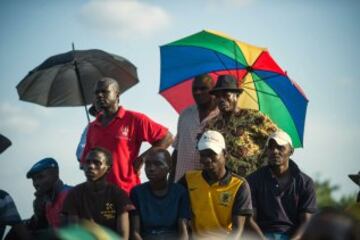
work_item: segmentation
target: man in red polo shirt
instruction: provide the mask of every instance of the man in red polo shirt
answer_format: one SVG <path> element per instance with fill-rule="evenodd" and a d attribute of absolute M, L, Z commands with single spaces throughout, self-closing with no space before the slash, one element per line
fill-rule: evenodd
<path fill-rule="evenodd" d="M 138 156 L 141 144 L 144 141 L 149 142 L 154 147 L 158 147 L 167 148 L 173 141 L 172 134 L 163 126 L 155 122 L 145 115 L 137 112 L 127 110 L 119 105 L 119 86 L 115 79 L 109 78 L 103 78 L 97 82 L 95 90 L 95 100 L 97 105 L 101 110 L 101 114 L 98 115 L 94 121 L 90 123 L 87 135 L 86 143 L 81 160 L 81 164 L 85 162 L 85 157 L 90 149 L 97 146 L 108 149 L 112 153 L 113 161 L 112 169 L 107 178 L 109 181 L 114 183 L 128 193 L 136 185 L 140 183 L 139 174 L 143 162 L 143 158 L 147 151 Z"/>

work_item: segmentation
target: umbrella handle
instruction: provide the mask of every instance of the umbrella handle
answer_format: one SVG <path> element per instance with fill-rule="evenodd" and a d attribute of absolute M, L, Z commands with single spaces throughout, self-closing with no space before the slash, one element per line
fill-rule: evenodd
<path fill-rule="evenodd" d="M 88 110 L 87 108 L 85 96 L 81 80 L 80 74 L 77 63 L 75 55 L 75 48 L 74 43 L 72 43 L 72 47 L 73 53 L 74 63 L 75 71 L 79 86 L 80 92 L 83 102 L 85 109 L 86 114 L 88 122 L 89 123 L 90 123 L 90 119 Z"/>

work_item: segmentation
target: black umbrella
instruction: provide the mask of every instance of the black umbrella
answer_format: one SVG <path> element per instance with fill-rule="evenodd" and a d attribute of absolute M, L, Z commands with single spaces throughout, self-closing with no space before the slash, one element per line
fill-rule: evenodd
<path fill-rule="evenodd" d="M 1 153 L 7 149 L 12 144 L 10 140 L 6 137 L 1 134 L 0 135 L 0 153 Z"/>
<path fill-rule="evenodd" d="M 118 81 L 121 93 L 138 83 L 138 79 L 136 67 L 131 62 L 124 58 L 101 50 L 94 49 L 92 50 L 75 50 L 65 53 L 53 56 L 47 59 L 37 67 L 28 73 L 28 75 L 16 86 L 20 100 L 32 102 L 40 105 L 49 107 L 68 106 L 85 106 L 88 119 L 89 118 L 86 105 L 93 103 L 94 93 L 94 88 L 97 81 L 103 77 L 111 77 Z"/>

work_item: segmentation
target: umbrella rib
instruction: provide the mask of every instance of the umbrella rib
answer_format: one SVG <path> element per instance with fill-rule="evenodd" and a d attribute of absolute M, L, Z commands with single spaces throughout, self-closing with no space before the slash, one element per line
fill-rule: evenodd
<path fill-rule="evenodd" d="M 249 99 L 251 99 L 257 104 L 258 104 L 257 100 L 250 94 L 245 90 L 244 92 L 251 98 Z"/>
<path fill-rule="evenodd" d="M 227 72 L 228 70 L 229 75 L 230 73 L 230 72 L 228 68 L 226 66 L 222 59 L 221 59 L 216 51 L 213 51 L 216 56 L 221 63 L 224 67 Z"/>
<path fill-rule="evenodd" d="M 49 105 L 50 99 L 50 95 L 51 91 L 53 88 L 54 81 L 55 83 L 57 79 L 61 72 L 65 70 L 65 68 L 66 64 L 63 65 L 61 65 L 61 66 L 57 71 L 55 77 L 52 82 L 49 88 L 46 100 L 46 106 L 51 106 Z"/>
<path fill-rule="evenodd" d="M 243 85 L 251 84 L 254 83 L 264 81 L 264 82 L 269 79 L 275 77 L 279 75 L 280 74 L 275 74 L 267 77 L 263 77 L 265 78 L 259 79 L 254 81 L 254 79 L 252 82 L 244 83 Z"/>
<path fill-rule="evenodd" d="M 260 90 L 259 90 L 252 88 L 248 87 L 244 87 L 244 89 L 253 91 L 265 94 L 271 96 L 279 98 L 279 96 L 275 94 L 267 92 Z"/>

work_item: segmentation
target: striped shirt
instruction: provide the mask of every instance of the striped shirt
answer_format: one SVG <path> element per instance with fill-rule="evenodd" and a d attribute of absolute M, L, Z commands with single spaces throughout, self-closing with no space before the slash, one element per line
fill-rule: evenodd
<path fill-rule="evenodd" d="M 198 134 L 200 134 L 202 129 L 207 121 L 218 115 L 219 111 L 217 108 L 211 112 L 207 117 L 200 122 L 198 109 L 196 105 L 192 105 L 184 110 L 179 117 L 177 128 L 177 135 L 175 140 L 173 146 L 177 151 L 177 161 L 175 177 L 175 181 L 178 181 L 187 171 L 194 170 L 198 170 L 202 169 L 200 162 L 200 157 L 198 152 L 196 149 L 197 138 Z"/>

